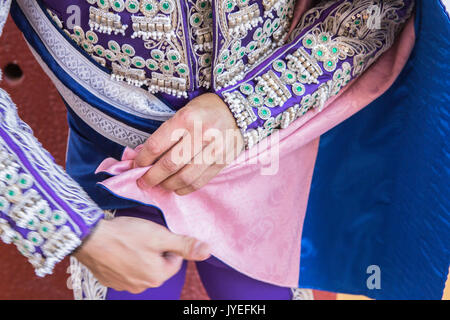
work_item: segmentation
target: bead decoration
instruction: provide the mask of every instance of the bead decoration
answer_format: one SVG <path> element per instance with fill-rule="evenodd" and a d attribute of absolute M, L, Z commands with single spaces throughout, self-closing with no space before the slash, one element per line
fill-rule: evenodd
<path fill-rule="evenodd" d="M 34 178 L 28 173 L 24 172 L 17 157 L 7 151 L 4 147 L 0 145 L 0 239 L 6 243 L 14 243 L 21 254 L 25 256 L 33 266 L 38 276 L 50 274 L 55 264 L 75 249 L 82 242 L 66 224 L 68 216 L 64 211 L 51 209 L 47 201 L 43 199 L 36 189 Z M 17 227 L 22 229 L 20 233 L 11 228 L 9 219 L 14 222 Z"/>
<path fill-rule="evenodd" d="M 91 6 L 89 10 L 90 10 L 89 19 L 89 25 L 92 31 L 96 31 L 101 33 L 105 33 L 111 35 L 113 32 L 115 35 L 120 34 L 125 35 L 125 31 L 128 27 L 128 25 L 124 25 L 121 23 L 121 19 L 120 15 L 110 12 L 104 10 L 109 10 L 109 2 L 106 0 L 98 0 L 99 8 Z M 102 1 L 105 5 L 99 5 Z"/>

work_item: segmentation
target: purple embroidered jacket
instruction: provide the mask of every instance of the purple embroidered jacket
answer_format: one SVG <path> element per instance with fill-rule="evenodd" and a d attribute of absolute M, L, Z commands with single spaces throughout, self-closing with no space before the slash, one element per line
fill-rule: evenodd
<path fill-rule="evenodd" d="M 393 44 L 396 35 L 412 11 L 414 0 L 350 0 L 322 1 L 304 15 L 287 41 L 283 42 L 293 15 L 295 0 L 44 0 L 42 4 L 57 27 L 67 35 L 66 39 L 77 45 L 98 64 L 109 69 L 114 80 L 131 84 L 148 91 L 170 103 L 173 109 L 178 110 L 190 99 L 206 92 L 215 92 L 228 104 L 244 136 L 247 146 L 250 147 L 279 128 L 284 128 L 312 108 L 322 108 L 325 102 L 366 69 Z M 50 155 L 42 149 L 27 126 L 18 119 L 14 106 L 5 92 L 0 90 L 0 114 L 2 118 L 0 126 L 0 235 L 5 242 L 14 242 L 36 268 L 38 276 L 50 273 L 53 265 L 78 246 L 89 231 L 102 217 L 102 212 L 70 177 L 55 165 Z M 0 0 L 0 31 L 3 12 L 7 11 L 8 0 Z"/>

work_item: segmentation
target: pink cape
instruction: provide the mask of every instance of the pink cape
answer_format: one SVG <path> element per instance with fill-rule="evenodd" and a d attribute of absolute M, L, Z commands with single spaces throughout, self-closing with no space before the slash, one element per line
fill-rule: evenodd
<path fill-rule="evenodd" d="M 280 286 L 291 287 L 298 287 L 302 230 L 320 135 L 337 125 L 357 112 L 384 93 L 393 83 L 407 62 L 415 42 L 414 25 L 414 18 L 411 18 L 393 47 L 381 56 L 379 60 L 359 78 L 348 85 L 346 90 L 333 100 L 328 102 L 323 111 L 311 110 L 287 128 L 279 131 L 270 138 L 244 153 L 203 188 L 186 196 L 180 196 L 157 187 L 144 191 L 137 186 L 136 182 L 149 168 L 133 168 L 133 160 L 137 154 L 136 150 L 126 148 L 121 161 L 110 158 L 103 161 L 96 171 L 108 172 L 114 176 L 100 183 L 117 196 L 131 199 L 159 207 L 164 214 L 169 229 L 175 233 L 193 236 L 210 244 L 213 255 L 237 270 L 253 278 Z M 271 169 L 277 169 L 277 155 L 279 155 L 278 173 L 269 176 Z M 274 159 L 274 167 L 266 165 Z"/>

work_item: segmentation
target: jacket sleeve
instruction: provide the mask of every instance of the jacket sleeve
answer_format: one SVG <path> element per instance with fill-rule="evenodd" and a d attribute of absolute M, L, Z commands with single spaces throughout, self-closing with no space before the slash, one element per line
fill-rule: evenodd
<path fill-rule="evenodd" d="M 383 53 L 392 46 L 395 37 L 411 14 L 415 0 L 392 0 L 378 1 L 356 0 L 339 0 L 337 1 L 326 1 L 306 13 L 290 37 L 289 43 L 279 46 L 275 46 L 270 55 L 258 65 L 254 72 L 249 72 L 239 81 L 219 87 L 216 92 L 226 102 L 233 114 L 244 136 L 247 149 L 272 133 L 274 129 L 284 128 L 312 108 L 321 109 L 328 99 L 338 94 L 342 88 L 362 73 Z M 268 23 L 268 32 L 273 32 L 275 19 L 272 24 Z"/>
<path fill-rule="evenodd" d="M 18 116 L 15 106 L 6 92 L 0 88 L 0 237 L 5 243 L 14 244 L 33 266 L 38 276 L 43 276 L 52 273 L 53 266 L 81 244 L 83 240 L 103 217 L 103 211 L 94 203 L 77 183 L 69 177 L 65 171 L 55 163 L 52 157 L 40 144 L 33 135 L 32 131 Z M 9 0 L 0 0 L 0 35 L 9 7 Z"/>

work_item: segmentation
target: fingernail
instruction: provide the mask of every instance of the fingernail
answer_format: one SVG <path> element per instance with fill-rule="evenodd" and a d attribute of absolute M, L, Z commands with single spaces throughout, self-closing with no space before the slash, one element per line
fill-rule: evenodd
<path fill-rule="evenodd" d="M 207 258 L 210 254 L 211 249 L 209 245 L 207 243 L 200 241 L 199 241 L 195 244 L 194 248 L 193 253 L 196 257 L 203 258 Z"/>

